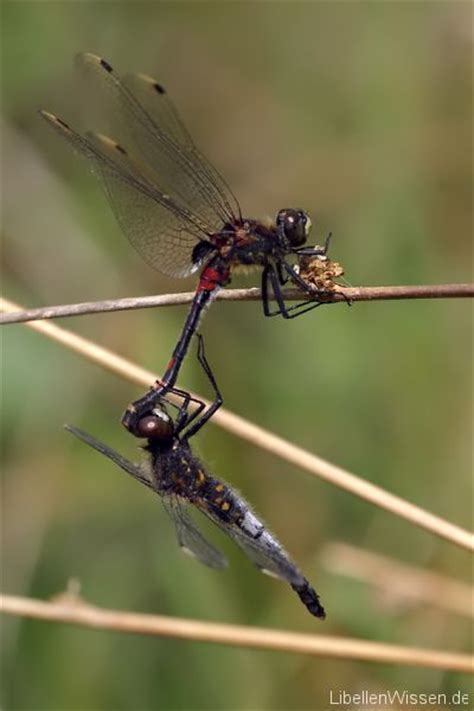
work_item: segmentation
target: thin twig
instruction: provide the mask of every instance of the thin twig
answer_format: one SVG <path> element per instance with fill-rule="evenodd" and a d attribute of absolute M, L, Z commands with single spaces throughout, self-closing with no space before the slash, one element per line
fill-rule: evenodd
<path fill-rule="evenodd" d="M 196 292 L 183 292 L 183 293 L 141 297 L 135 297 L 43 307 L 0 315 L 0 325 L 5 324 L 99 313 L 189 304 L 192 300 Z M 474 298 L 474 284 L 445 284 L 443 285 L 408 286 L 339 287 L 337 291 L 324 293 L 324 299 L 327 303 L 384 300 L 439 298 Z M 224 301 L 252 301 L 261 300 L 261 290 L 257 288 L 222 290 L 217 294 L 216 299 Z M 300 290 L 292 288 L 285 291 L 285 299 L 291 301 L 304 299 L 304 295 Z"/>
<path fill-rule="evenodd" d="M 358 660 L 451 670 L 470 673 L 473 669 L 473 659 L 466 654 L 400 646 L 348 638 L 313 635 L 254 627 L 225 624 L 157 615 L 150 615 L 104 609 L 90 605 L 79 598 L 54 602 L 46 602 L 27 598 L 5 595 L 0 600 L 0 610 L 8 614 L 79 625 L 96 629 L 106 629 L 128 633 L 145 634 L 241 647 L 298 653 L 320 657 Z"/>
<path fill-rule="evenodd" d="M 333 573 L 361 580 L 381 590 L 389 599 L 398 602 L 406 602 L 422 605 L 426 604 L 470 618 L 474 617 L 473 588 L 466 583 L 429 571 L 401 563 L 391 558 L 343 543 L 331 543 L 324 547 L 322 554 L 322 560 L 327 569 Z"/>
<path fill-rule="evenodd" d="M 221 407 L 212 419 L 213 423 L 289 462 L 330 483 L 409 521 L 426 530 L 469 550 L 474 550 L 474 538 L 470 532 L 407 501 L 279 437 Z M 148 371 L 104 348 L 67 330 L 43 321 L 29 323 L 28 327 L 41 333 L 122 377 L 148 388 L 158 377 L 155 373 Z M 17 304 L 0 299 L 0 310 L 6 311 L 21 310 Z M 198 398 L 206 402 L 204 398 Z"/>

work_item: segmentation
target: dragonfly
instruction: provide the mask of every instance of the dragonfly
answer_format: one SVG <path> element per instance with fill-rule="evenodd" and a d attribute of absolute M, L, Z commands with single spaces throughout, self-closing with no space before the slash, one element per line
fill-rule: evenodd
<path fill-rule="evenodd" d="M 281 208 L 272 224 L 244 217 L 238 202 L 226 181 L 196 146 L 162 85 L 145 74 L 119 76 L 105 59 L 91 53 L 83 53 L 77 56 L 77 64 L 111 105 L 111 113 L 117 124 L 115 138 L 93 132 L 79 133 L 58 116 L 46 111 L 40 112 L 44 119 L 81 154 L 86 157 L 101 180 L 107 196 L 120 225 L 132 245 L 151 266 L 168 276 L 185 277 L 201 269 L 194 297 L 180 335 L 165 371 L 145 395 L 129 405 L 122 418 L 123 425 L 136 437 L 146 437 L 146 419 L 162 396 L 174 386 L 191 341 L 203 314 L 221 287 L 229 285 L 235 268 L 253 266 L 261 268 L 262 303 L 265 316 L 281 315 L 288 320 L 325 302 L 323 292 L 306 283 L 291 260 L 327 254 L 330 234 L 322 246 L 305 246 L 312 225 L 309 215 L 301 208 Z M 282 288 L 289 280 L 304 291 L 307 301 L 287 307 Z M 269 305 L 272 292 L 276 301 L 276 309 Z"/>
<path fill-rule="evenodd" d="M 185 396 L 175 418 L 170 415 L 164 397 L 147 418 L 148 438 L 144 448 L 149 458 L 145 463 L 135 464 L 90 434 L 71 425 L 66 425 L 66 430 L 114 463 L 125 472 L 157 494 L 174 525 L 179 545 L 203 564 L 213 569 L 223 569 L 228 565 L 225 556 L 204 537 L 189 512 L 193 508 L 208 518 L 240 547 L 253 564 L 263 571 L 288 583 L 311 614 L 321 619 L 325 619 L 325 611 L 315 590 L 287 553 L 277 538 L 254 512 L 251 507 L 229 484 L 213 475 L 192 451 L 188 440 L 203 426 L 207 413 L 202 414 L 205 404 L 181 390 L 177 395 Z M 217 401 L 221 397 L 205 356 L 202 338 L 199 334 L 198 358 L 213 386 Z M 197 410 L 190 411 L 190 402 L 201 403 Z"/>

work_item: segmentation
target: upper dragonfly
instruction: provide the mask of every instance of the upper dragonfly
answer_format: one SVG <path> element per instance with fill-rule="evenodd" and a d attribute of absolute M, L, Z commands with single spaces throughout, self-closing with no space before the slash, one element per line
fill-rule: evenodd
<path fill-rule="evenodd" d="M 243 217 L 239 204 L 226 182 L 195 145 L 161 84 L 143 74 L 119 77 L 108 62 L 92 53 L 84 53 L 77 56 L 77 63 L 99 86 L 112 105 L 120 142 L 102 134 L 89 132 L 80 134 L 55 115 L 41 110 L 42 116 L 83 155 L 89 159 L 104 185 L 106 193 L 119 222 L 128 239 L 146 261 L 164 274 L 175 277 L 185 277 L 202 267 L 194 298 L 180 336 L 164 374 L 142 398 L 129 405 L 123 417 L 123 424 L 137 437 L 146 437 L 146 429 L 142 424 L 160 398 L 174 386 L 181 366 L 204 309 L 222 286 L 229 285 L 234 267 L 241 265 L 253 265 L 262 268 L 262 296 L 264 315 L 292 318 L 324 302 L 317 299 L 318 291 L 303 279 L 289 260 L 326 254 L 329 238 L 323 247 L 304 247 L 311 227 L 310 218 L 304 210 L 288 208 L 278 211 L 274 225 Z M 292 307 L 286 307 L 282 287 L 289 279 L 303 289 L 309 300 Z M 269 304 L 270 288 L 275 296 L 278 308 L 272 312 Z"/>
<path fill-rule="evenodd" d="M 134 464 L 114 450 L 82 430 L 66 425 L 68 431 L 111 460 L 123 470 L 159 495 L 164 506 L 175 526 L 179 544 L 202 563 L 216 569 L 225 567 L 228 563 L 222 553 L 206 540 L 189 515 L 187 509 L 190 505 L 204 514 L 218 526 L 241 547 L 251 561 L 261 570 L 289 583 L 311 614 L 319 618 L 325 618 L 325 611 L 316 592 L 277 539 L 251 509 L 248 503 L 225 482 L 213 476 L 191 450 L 189 440 L 206 422 L 209 415 L 205 411 L 204 403 L 172 387 L 169 391 L 184 398 L 174 421 L 169 415 L 163 398 L 146 419 L 147 443 L 144 448 L 149 454 L 149 461 L 143 465 Z M 211 409 L 220 403 L 221 397 L 204 353 L 202 337 L 198 336 L 199 340 L 198 358 L 214 389 L 215 399 Z M 189 412 L 189 405 L 191 401 L 198 405 L 197 411 Z"/>

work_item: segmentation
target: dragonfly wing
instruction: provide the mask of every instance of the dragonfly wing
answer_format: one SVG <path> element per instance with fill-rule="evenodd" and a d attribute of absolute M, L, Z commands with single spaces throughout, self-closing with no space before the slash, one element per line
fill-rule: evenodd
<path fill-rule="evenodd" d="M 296 565 L 292 563 L 287 553 L 277 539 L 268 531 L 264 525 L 251 511 L 246 504 L 244 514 L 240 524 L 223 521 L 210 507 L 203 512 L 230 537 L 234 540 L 247 556 L 259 569 L 268 574 L 291 583 L 299 580 L 301 575 Z"/>
<path fill-rule="evenodd" d="M 120 144 L 103 135 L 90 133 L 84 136 L 75 131 L 55 115 L 42 111 L 42 115 L 74 148 L 88 159 L 101 179 L 120 225 L 131 243 L 140 254 L 151 266 L 170 276 L 186 276 L 196 270 L 200 264 L 193 263 L 192 252 L 198 241 L 208 236 L 206 225 L 195 215 L 157 187 L 154 173 L 147 166 L 131 157 Z"/>
<path fill-rule="evenodd" d="M 143 160 L 160 174 L 160 185 L 163 191 L 185 204 L 215 231 L 225 223 L 233 220 L 240 212 L 237 202 L 222 177 L 199 152 L 162 86 L 146 75 L 130 75 L 121 79 L 106 61 L 92 53 L 84 53 L 77 56 L 77 64 L 102 92 L 108 100 L 114 125 L 114 130 L 125 145 L 132 144 Z"/>
<path fill-rule="evenodd" d="M 139 465 L 133 463 L 108 446 L 82 430 L 71 425 L 67 424 L 63 427 L 69 432 L 92 448 L 108 458 L 133 477 L 149 488 L 155 490 L 153 483 L 146 475 L 144 468 Z"/>
<path fill-rule="evenodd" d="M 221 221 L 231 221 L 240 215 L 240 207 L 236 198 L 225 180 L 216 169 L 198 149 L 163 86 L 152 78 L 144 74 L 134 74 L 124 76 L 122 83 L 130 92 L 150 117 L 153 125 L 151 132 L 155 139 L 159 136 L 175 143 L 174 149 L 180 153 L 180 161 L 185 172 L 190 174 L 198 184 L 198 188 L 195 193 L 200 205 L 207 211 L 208 219 L 212 220 L 217 215 Z"/>
<path fill-rule="evenodd" d="M 196 558 L 202 563 L 207 566 L 216 569 L 222 569 L 226 567 L 228 563 L 224 555 L 206 540 L 186 511 L 184 503 L 176 497 L 162 497 L 163 505 L 173 522 L 176 530 L 178 542 L 181 548 Z"/>
<path fill-rule="evenodd" d="M 224 522 L 211 507 L 203 512 L 232 538 L 254 564 L 262 571 L 290 584 L 310 613 L 319 618 L 324 619 L 325 611 L 315 590 L 294 563 L 276 538 L 266 529 L 264 525 L 252 512 L 244 501 L 240 499 L 240 508 L 243 515 L 239 524 Z"/>
<path fill-rule="evenodd" d="M 221 569 L 227 566 L 227 561 L 224 555 L 206 540 L 186 511 L 184 503 L 176 497 L 161 496 L 164 507 L 175 525 L 178 541 L 180 546 L 195 557 L 202 563 L 212 568 Z M 146 474 L 145 468 L 131 462 L 108 446 L 96 439 L 91 435 L 71 425 L 65 425 L 66 430 L 88 445 L 108 458 L 129 474 L 152 490 L 158 493 L 152 481 Z"/>

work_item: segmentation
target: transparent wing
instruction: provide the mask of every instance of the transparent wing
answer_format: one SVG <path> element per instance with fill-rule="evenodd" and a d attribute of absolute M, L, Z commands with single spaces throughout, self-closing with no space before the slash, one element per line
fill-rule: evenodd
<path fill-rule="evenodd" d="M 183 175 L 176 172 L 173 190 L 178 187 L 187 200 L 196 207 L 199 214 L 202 210 L 208 221 L 215 224 L 216 217 L 224 222 L 230 222 L 241 216 L 240 205 L 227 183 L 217 170 L 197 148 L 163 87 L 151 77 L 143 74 L 128 75 L 123 78 L 123 85 L 146 111 L 151 119 L 152 123 L 151 133 L 155 139 L 152 143 L 153 148 L 157 149 L 157 144 L 163 143 L 162 150 L 166 150 L 173 155 L 173 160 L 186 175 L 183 181 Z M 144 153 L 148 145 L 143 139 L 143 134 L 138 132 L 134 134 L 136 144 Z M 153 153 L 159 161 L 161 157 L 156 150 Z"/>
<path fill-rule="evenodd" d="M 78 438 L 89 446 L 108 458 L 133 477 L 149 488 L 156 490 L 152 482 L 146 475 L 145 471 L 142 467 L 131 462 L 110 447 L 96 439 L 91 435 L 76 427 L 66 424 L 64 429 Z"/>
<path fill-rule="evenodd" d="M 129 474 L 146 486 L 159 494 L 165 509 L 175 525 L 179 545 L 194 556 L 202 563 L 212 568 L 221 569 L 227 566 L 227 561 L 224 555 L 205 539 L 188 514 L 185 508 L 185 503 L 174 496 L 161 496 L 151 480 L 146 475 L 146 469 L 131 462 L 114 450 L 87 433 L 73 426 L 66 424 L 65 429 L 92 448 L 104 455 Z"/>
<path fill-rule="evenodd" d="M 224 520 L 209 506 L 201 509 L 205 515 L 209 518 L 225 533 L 237 543 L 254 565 L 265 573 L 289 582 L 293 582 L 299 571 L 291 562 L 288 555 L 280 544 L 266 529 L 263 523 L 250 511 L 249 507 L 245 503 L 245 513 L 239 525 L 234 522 Z M 244 505 L 243 499 L 239 499 L 242 509 Z"/>
<path fill-rule="evenodd" d="M 197 148 L 162 86 L 152 78 L 142 74 L 120 78 L 106 61 L 90 52 L 77 55 L 77 63 L 83 74 L 92 80 L 109 103 L 115 131 L 121 141 L 132 146 L 146 163 L 154 169 L 158 177 L 160 189 L 188 207 L 215 231 L 222 227 L 224 223 L 233 221 L 240 213 L 238 203 L 224 180 Z"/>
<path fill-rule="evenodd" d="M 95 172 L 101 177 L 106 192 L 120 225 L 133 246 L 150 265 L 167 275 L 184 277 L 196 270 L 200 264 L 193 262 L 192 251 L 198 241 L 209 236 L 209 227 L 189 210 L 157 187 L 154 174 L 147 165 L 135 159 L 117 142 L 103 135 L 90 133 L 84 136 L 75 131 L 59 118 L 42 110 L 41 115 L 79 152 L 89 159 Z"/>
<path fill-rule="evenodd" d="M 202 509 L 204 513 L 237 543 L 251 561 L 262 571 L 290 584 L 302 602 L 311 614 L 319 618 L 325 618 L 325 611 L 320 602 L 318 594 L 291 559 L 279 542 L 265 527 L 263 523 L 254 515 L 244 500 L 234 495 L 234 503 L 240 510 L 239 523 L 224 520 L 211 506 Z"/>
<path fill-rule="evenodd" d="M 120 81 L 123 88 L 117 90 L 121 95 L 124 89 L 132 94 L 133 98 L 150 117 L 150 123 L 158 127 L 160 132 L 167 136 L 175 143 L 191 151 L 198 151 L 191 136 L 181 120 L 176 109 L 168 97 L 165 89 L 153 78 L 144 74 L 130 74 L 123 76 Z M 153 131 L 153 126 L 149 129 Z"/>
<path fill-rule="evenodd" d="M 228 563 L 224 555 L 208 542 L 199 530 L 185 509 L 185 503 L 176 497 L 173 496 L 169 497 L 162 497 L 162 501 L 165 508 L 175 526 L 178 542 L 181 548 L 195 557 L 202 563 L 207 566 L 216 569 L 221 569 L 226 567 Z"/>
<path fill-rule="evenodd" d="M 225 521 L 210 507 L 203 509 L 204 513 L 231 538 L 244 552 L 251 561 L 261 570 L 266 573 L 292 584 L 300 584 L 304 578 L 295 564 L 290 560 L 289 556 L 276 538 L 266 529 L 264 525 L 251 511 L 242 498 L 239 499 L 241 509 L 245 512 L 239 524 Z"/>

